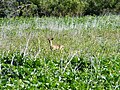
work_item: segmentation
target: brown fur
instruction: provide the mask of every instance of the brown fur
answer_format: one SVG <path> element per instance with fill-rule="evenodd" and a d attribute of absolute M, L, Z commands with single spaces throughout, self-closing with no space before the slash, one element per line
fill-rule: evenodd
<path fill-rule="evenodd" d="M 48 38 L 49 43 L 50 45 L 50 49 L 53 50 L 61 50 L 65 47 L 62 45 L 53 45 L 52 40 L 54 39 L 52 38 Z"/>

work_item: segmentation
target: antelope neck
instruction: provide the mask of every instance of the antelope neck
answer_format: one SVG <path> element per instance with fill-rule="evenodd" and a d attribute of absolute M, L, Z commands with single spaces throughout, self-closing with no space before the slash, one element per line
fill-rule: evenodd
<path fill-rule="evenodd" d="M 50 39 L 49 43 L 50 41 L 50 46 L 52 46 L 52 41 Z"/>

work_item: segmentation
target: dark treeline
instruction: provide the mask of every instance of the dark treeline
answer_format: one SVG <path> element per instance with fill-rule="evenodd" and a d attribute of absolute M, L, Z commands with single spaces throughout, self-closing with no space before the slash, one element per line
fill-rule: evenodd
<path fill-rule="evenodd" d="M 35 16 L 66 16 L 76 16 L 93 15 L 100 15 L 112 13 L 113 14 L 120 14 L 120 0 L 0 0 L 0 17 L 11 17 L 22 16 L 26 17 Z"/>

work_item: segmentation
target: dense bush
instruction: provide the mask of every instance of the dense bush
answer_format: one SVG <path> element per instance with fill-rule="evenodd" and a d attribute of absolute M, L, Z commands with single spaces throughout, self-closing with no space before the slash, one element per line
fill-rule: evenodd
<path fill-rule="evenodd" d="M 5 16 L 9 17 L 14 16 L 33 16 L 37 15 L 42 16 L 64 16 L 68 15 L 69 16 L 74 16 L 91 15 L 97 15 L 109 13 L 120 13 L 120 4 L 119 0 L 1 0 L 0 3 L 0 17 L 5 17 Z"/>
<path fill-rule="evenodd" d="M 38 6 L 40 11 L 39 13 L 40 15 L 44 15 L 51 16 L 49 15 L 59 16 L 63 16 L 67 15 L 72 16 L 83 15 L 83 14 L 85 10 L 85 3 L 83 1 L 77 0 L 47 0 L 43 1 L 37 0 L 29 0 Z"/>
<path fill-rule="evenodd" d="M 9 17 L 24 16 L 34 16 L 35 13 L 37 8 L 36 5 L 33 4 L 25 0 L 4 0 L 0 1 L 0 6 L 1 4 L 0 9 L 0 17 Z M 23 2 L 18 2 L 21 1 Z"/>
<path fill-rule="evenodd" d="M 119 0 L 86 0 L 88 4 L 88 6 L 86 10 L 85 14 L 95 14 L 96 15 L 110 13 L 120 13 L 120 4 Z"/>

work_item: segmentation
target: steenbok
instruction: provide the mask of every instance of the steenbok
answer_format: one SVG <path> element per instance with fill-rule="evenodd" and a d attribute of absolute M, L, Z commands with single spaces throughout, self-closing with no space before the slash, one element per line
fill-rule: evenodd
<path fill-rule="evenodd" d="M 48 38 L 49 43 L 50 45 L 50 49 L 53 50 L 61 50 L 65 47 L 62 45 L 54 45 L 52 42 L 53 38 Z"/>

